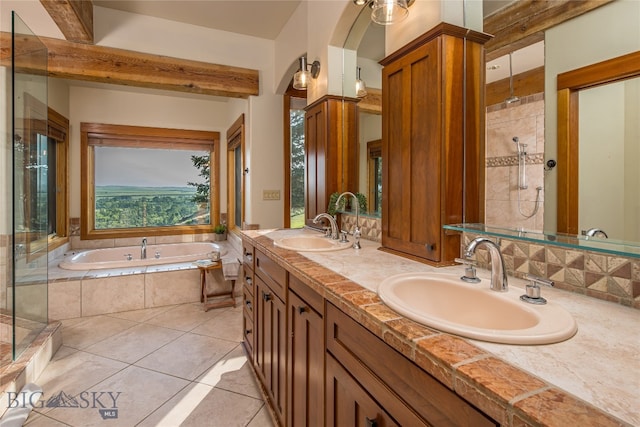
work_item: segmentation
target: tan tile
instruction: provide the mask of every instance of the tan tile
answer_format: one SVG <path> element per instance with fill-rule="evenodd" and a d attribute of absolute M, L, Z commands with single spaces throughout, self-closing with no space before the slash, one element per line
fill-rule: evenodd
<path fill-rule="evenodd" d="M 90 316 L 100 314 L 134 310 L 144 308 L 144 275 L 133 275 L 112 277 L 96 279 L 88 279 L 82 280 L 82 316 Z"/>
<path fill-rule="evenodd" d="M 242 307 L 238 307 L 231 309 L 219 309 L 219 314 L 190 331 L 193 333 L 221 339 L 238 343 L 243 341 L 242 320 Z"/>
<path fill-rule="evenodd" d="M 198 270 L 183 270 L 181 271 L 175 271 L 147 274 L 144 277 L 144 307 L 147 308 L 200 301 L 200 274 Z M 207 278 L 208 284 L 211 283 L 214 276 L 209 274 Z"/>
<path fill-rule="evenodd" d="M 196 304 L 184 304 L 175 306 L 168 310 L 149 319 L 146 323 L 184 331 L 190 331 L 196 327 L 218 315 L 221 312 L 214 310 L 205 312 L 200 303 Z"/>
<path fill-rule="evenodd" d="M 62 391 L 71 396 L 75 396 L 82 391 L 102 381 L 126 367 L 125 363 L 120 362 L 63 346 L 58 351 L 38 378 L 37 382 L 43 389 L 45 400 Z M 46 408 L 39 412 L 47 412 L 51 409 Z"/>
<path fill-rule="evenodd" d="M 264 404 L 260 410 L 252 420 L 246 427 L 271 427 L 275 425 L 267 408 Z"/>
<path fill-rule="evenodd" d="M 149 308 L 145 309 L 114 313 L 107 314 L 107 316 L 117 318 L 128 320 L 136 322 L 144 322 L 150 319 L 175 307 L 176 306 L 163 306 L 161 307 Z"/>
<path fill-rule="evenodd" d="M 151 369 L 189 380 L 193 380 L 202 374 L 233 349 L 238 344 L 227 341 L 195 334 L 189 333 L 182 336 L 140 360 L 134 365 Z"/>
<path fill-rule="evenodd" d="M 262 395 L 255 377 L 242 347 L 239 344 L 236 348 L 219 361 L 210 369 L 209 369 L 195 381 L 222 389 L 258 399 L 262 399 Z"/>
<path fill-rule="evenodd" d="M 70 425 L 87 427 L 108 425 L 113 426 L 130 426 L 138 424 L 160 406 L 189 384 L 187 381 L 167 375 L 134 366 L 130 366 L 85 391 L 89 393 L 110 392 L 117 396 L 114 406 L 113 400 L 104 395 L 101 401 L 108 410 L 114 408 L 118 410 L 118 418 L 114 419 L 104 420 L 97 409 L 90 407 L 84 408 L 56 408 L 47 413 L 47 416 Z"/>
<path fill-rule="evenodd" d="M 63 325 L 63 339 L 64 345 L 74 348 L 82 349 L 108 338 L 136 325 L 137 323 L 122 319 L 116 319 L 105 316 L 95 316 L 68 328 Z"/>
<path fill-rule="evenodd" d="M 124 331 L 95 344 L 85 348 L 84 350 L 90 353 L 132 364 L 156 350 L 162 346 L 178 338 L 184 332 L 148 324 L 138 324 Z"/>
<path fill-rule="evenodd" d="M 59 320 L 63 319 L 76 318 L 81 316 L 81 281 L 50 282 L 48 286 L 48 316 L 50 320 Z"/>

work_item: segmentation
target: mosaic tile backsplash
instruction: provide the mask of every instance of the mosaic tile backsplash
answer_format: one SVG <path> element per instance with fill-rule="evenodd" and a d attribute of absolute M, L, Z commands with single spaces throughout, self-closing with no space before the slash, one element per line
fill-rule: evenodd
<path fill-rule="evenodd" d="M 557 288 L 570 291 L 640 309 L 640 258 L 618 256 L 584 250 L 545 245 L 507 239 L 500 239 L 500 245 L 508 274 L 521 278 L 527 273 L 552 280 Z M 482 248 L 477 251 L 476 260 L 480 268 L 491 269 L 488 252 Z M 461 252 L 466 245 L 478 235 L 467 233 L 463 233 Z"/>

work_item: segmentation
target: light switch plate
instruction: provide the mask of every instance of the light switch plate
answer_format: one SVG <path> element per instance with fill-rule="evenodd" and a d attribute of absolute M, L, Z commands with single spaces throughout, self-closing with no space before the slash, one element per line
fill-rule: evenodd
<path fill-rule="evenodd" d="M 280 190 L 263 190 L 263 200 L 280 200 Z"/>

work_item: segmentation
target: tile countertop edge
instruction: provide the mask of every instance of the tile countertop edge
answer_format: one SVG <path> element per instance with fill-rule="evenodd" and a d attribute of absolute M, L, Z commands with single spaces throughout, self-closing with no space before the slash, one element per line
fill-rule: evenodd
<path fill-rule="evenodd" d="M 472 404 L 503 425 L 562 426 L 572 425 L 589 426 L 630 426 L 632 425 L 559 388 L 497 357 L 463 338 L 438 331 L 409 320 L 386 306 L 374 292 L 297 252 L 275 246 L 272 239 L 260 230 L 242 231 L 252 242 L 254 246 L 273 258 L 277 263 L 296 276 L 329 301 L 399 352 Z"/>

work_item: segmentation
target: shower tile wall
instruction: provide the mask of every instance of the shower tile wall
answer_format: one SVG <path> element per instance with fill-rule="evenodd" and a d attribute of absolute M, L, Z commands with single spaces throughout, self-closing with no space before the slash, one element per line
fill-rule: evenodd
<path fill-rule="evenodd" d="M 522 98 L 517 104 L 508 106 L 504 103 L 487 107 L 486 156 L 486 190 L 485 223 L 490 225 L 514 227 L 542 231 L 544 211 L 543 207 L 544 189 L 540 194 L 539 209 L 533 217 L 528 219 L 523 215 L 530 216 L 534 211 L 538 185 L 544 188 L 544 99 L 542 93 Z M 518 167 L 517 146 L 512 140 L 518 136 L 520 143 L 526 144 L 526 177 L 528 188 L 520 191 L 520 211 L 518 207 Z"/>

